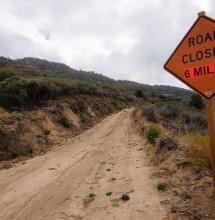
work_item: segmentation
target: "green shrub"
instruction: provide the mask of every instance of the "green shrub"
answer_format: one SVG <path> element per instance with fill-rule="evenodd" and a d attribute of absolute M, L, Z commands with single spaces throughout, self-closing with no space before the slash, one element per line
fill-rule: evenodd
<path fill-rule="evenodd" d="M 0 134 L 0 160 L 6 160 L 18 157 L 19 156 L 26 156 L 31 154 L 32 153 L 32 149 L 31 148 L 27 146 L 19 145 L 17 142 L 16 137 L 12 136 L 13 135 Z"/>
<path fill-rule="evenodd" d="M 143 98 L 144 98 L 144 95 L 143 90 L 139 89 L 135 91 L 135 93 L 136 97 Z"/>
<path fill-rule="evenodd" d="M 79 100 L 78 102 L 79 110 L 83 113 L 87 111 L 88 107 L 85 101 L 83 100 Z"/>
<path fill-rule="evenodd" d="M 147 131 L 147 141 L 152 144 L 154 144 L 156 139 L 160 137 L 161 132 L 160 128 L 154 125 L 152 126 L 150 126 Z"/>
<path fill-rule="evenodd" d="M 204 105 L 203 100 L 201 96 L 197 94 L 193 94 L 191 97 L 190 101 L 189 102 L 189 106 L 192 107 L 196 108 L 197 109 L 203 109 L 204 107 Z"/>
<path fill-rule="evenodd" d="M 113 100 L 112 103 L 112 104 L 114 107 L 118 107 L 118 106 L 117 102 Z"/>
<path fill-rule="evenodd" d="M 43 132 L 45 135 L 49 135 L 51 132 L 51 130 L 46 128 L 45 129 L 44 127 Z"/>
<path fill-rule="evenodd" d="M 70 128 L 71 124 L 68 118 L 66 118 L 68 117 L 64 115 L 64 114 L 62 114 L 60 119 L 60 123 L 66 128 Z"/>
<path fill-rule="evenodd" d="M 11 118 L 15 120 L 21 120 L 21 114 L 16 111 L 13 111 L 11 114 Z"/>
<path fill-rule="evenodd" d="M 120 198 L 121 200 L 126 201 L 130 200 L 130 198 L 127 194 L 123 194 Z"/>
<path fill-rule="evenodd" d="M 106 194 L 107 196 L 111 196 L 112 194 L 112 192 L 107 192 Z"/>
<path fill-rule="evenodd" d="M 166 185 L 165 183 L 160 183 L 157 185 L 157 189 L 160 191 L 165 191 L 167 186 Z"/>
<path fill-rule="evenodd" d="M 120 95 L 121 93 L 119 89 L 118 88 L 111 85 L 106 85 L 102 86 L 102 88 L 104 92 L 105 95 L 107 96 L 116 97 Z"/>
<path fill-rule="evenodd" d="M 0 81 L 3 81 L 8 78 L 14 75 L 10 73 L 5 71 L 0 71 Z"/>
<path fill-rule="evenodd" d="M 84 200 L 83 198 L 83 204 L 85 208 L 87 208 L 91 202 L 92 203 L 95 199 L 96 195 L 94 193 L 90 193 Z"/>
<path fill-rule="evenodd" d="M 95 193 L 91 193 L 87 196 L 90 197 L 91 197 L 91 198 L 96 196 Z"/>
<path fill-rule="evenodd" d="M 176 213 L 177 211 L 177 207 L 173 205 L 170 209 L 171 213 Z"/>

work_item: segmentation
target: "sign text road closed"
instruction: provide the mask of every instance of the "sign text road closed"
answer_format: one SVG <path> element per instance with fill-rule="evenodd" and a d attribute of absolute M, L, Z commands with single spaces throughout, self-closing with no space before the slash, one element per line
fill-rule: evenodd
<path fill-rule="evenodd" d="M 215 94 L 215 20 L 212 19 L 206 16 L 200 16 L 195 22 L 182 40 L 167 61 L 164 66 L 165 69 L 191 88 L 199 93 L 203 96 L 208 99 L 212 98 Z"/>

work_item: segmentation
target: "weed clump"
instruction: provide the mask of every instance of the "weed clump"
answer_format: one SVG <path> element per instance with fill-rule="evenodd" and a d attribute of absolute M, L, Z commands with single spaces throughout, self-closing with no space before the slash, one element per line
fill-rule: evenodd
<path fill-rule="evenodd" d="M 46 128 L 45 129 L 44 127 L 43 132 L 46 136 L 50 134 L 51 132 L 51 130 Z"/>
<path fill-rule="evenodd" d="M 11 117 L 12 119 L 20 121 L 21 119 L 21 114 L 16 111 L 14 111 L 11 113 Z"/>
<path fill-rule="evenodd" d="M 83 204 L 86 209 L 90 204 L 92 202 L 95 200 L 95 196 L 97 196 L 93 193 L 91 193 L 86 197 L 88 198 L 83 199 Z"/>
<path fill-rule="evenodd" d="M 147 131 L 147 140 L 150 144 L 154 144 L 156 140 L 156 139 L 160 137 L 161 132 L 160 128 L 154 125 L 152 126 L 150 126 Z"/>
<path fill-rule="evenodd" d="M 64 115 L 64 114 L 62 114 L 60 119 L 60 123 L 66 128 L 70 128 L 71 124 L 68 118 L 66 118 L 68 117 Z"/>
<path fill-rule="evenodd" d="M 173 205 L 170 209 L 171 213 L 176 213 L 177 211 L 177 207 Z"/>
<path fill-rule="evenodd" d="M 106 194 L 107 196 L 111 196 L 112 194 L 112 192 L 107 192 Z"/>
<path fill-rule="evenodd" d="M 131 199 L 130 198 L 127 194 L 123 194 L 120 199 L 123 201 L 127 201 Z"/>
<path fill-rule="evenodd" d="M 92 198 L 93 197 L 95 197 L 95 194 L 94 193 L 90 193 L 88 196 Z"/>
<path fill-rule="evenodd" d="M 6 160 L 15 158 L 21 156 L 26 156 L 31 154 L 33 149 L 28 146 L 20 145 L 17 143 L 17 138 L 14 136 L 6 134 L 1 133 L 0 136 L 0 160 Z"/>
<path fill-rule="evenodd" d="M 157 185 L 157 189 L 160 191 L 165 191 L 167 187 L 168 186 L 164 183 L 160 183 Z"/>
<path fill-rule="evenodd" d="M 86 103 L 85 104 L 84 100 L 79 100 L 78 102 L 79 110 L 83 113 L 87 111 L 88 107 Z"/>
<path fill-rule="evenodd" d="M 179 148 L 179 144 L 177 140 L 175 138 L 168 136 L 160 138 L 159 138 L 155 145 L 156 147 L 156 153 L 164 152 L 172 150 L 177 150 Z"/>

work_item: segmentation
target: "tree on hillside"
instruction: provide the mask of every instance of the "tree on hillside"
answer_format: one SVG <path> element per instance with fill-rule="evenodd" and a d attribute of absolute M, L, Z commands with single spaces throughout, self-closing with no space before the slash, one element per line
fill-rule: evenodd
<path fill-rule="evenodd" d="M 144 95 L 142 90 L 140 89 L 136 90 L 135 93 L 136 97 L 139 97 L 144 98 Z"/>
<path fill-rule="evenodd" d="M 197 109 L 203 109 L 204 107 L 204 105 L 203 100 L 201 96 L 197 94 L 193 94 L 191 97 L 190 101 L 189 102 L 189 106 L 191 107 L 195 107 Z"/>

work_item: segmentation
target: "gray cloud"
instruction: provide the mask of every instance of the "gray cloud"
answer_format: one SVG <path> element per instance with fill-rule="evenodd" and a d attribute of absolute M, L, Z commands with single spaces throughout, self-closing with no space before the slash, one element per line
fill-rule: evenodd
<path fill-rule="evenodd" d="M 49 40 L 51 36 L 51 34 L 46 27 L 43 27 L 38 30 L 39 34 L 43 36 L 45 40 Z"/>
<path fill-rule="evenodd" d="M 0 0 L 0 6 L 1 10 L 0 17 L 0 54 L 14 58 L 18 58 L 26 56 L 38 57 L 55 61 L 63 62 L 74 68 L 86 70 L 90 70 L 107 75 L 116 79 L 125 79 L 150 84 L 165 84 L 185 87 L 176 79 L 164 71 L 162 66 L 166 60 L 195 20 L 199 11 L 206 10 L 208 16 L 213 16 L 213 11 L 215 8 L 215 2 L 211 0 L 192 0 L 188 1 L 182 0 L 111 0 L 107 1 L 103 0 L 81 0 L 77 1 L 73 0 L 48 0 L 44 1 L 22 0 L 18 1 L 8 0 L 6 1 Z"/>

